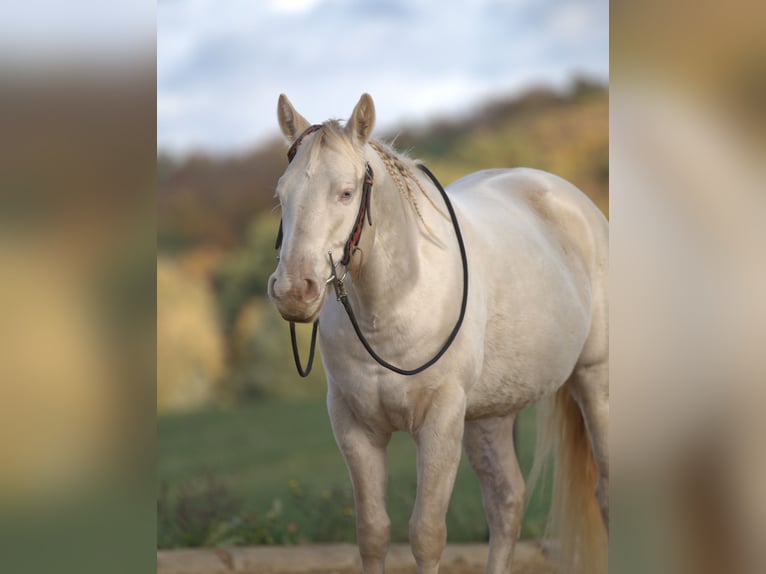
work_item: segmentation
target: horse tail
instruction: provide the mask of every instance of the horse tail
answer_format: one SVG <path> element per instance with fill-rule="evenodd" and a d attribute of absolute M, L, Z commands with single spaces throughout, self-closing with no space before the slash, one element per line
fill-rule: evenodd
<path fill-rule="evenodd" d="M 578 406 L 572 396 L 568 385 L 563 385 L 553 397 L 541 403 L 537 412 L 537 436 L 535 454 L 527 492 L 531 495 L 549 457 L 550 451 L 554 452 L 553 483 L 551 505 L 544 536 L 553 542 L 561 572 L 568 574 L 606 574 L 608 570 L 607 537 L 595 493 L 598 472 L 584 420 Z"/>

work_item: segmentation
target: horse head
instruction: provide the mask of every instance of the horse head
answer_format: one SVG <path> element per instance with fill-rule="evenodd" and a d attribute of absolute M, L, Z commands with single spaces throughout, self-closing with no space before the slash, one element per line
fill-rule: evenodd
<path fill-rule="evenodd" d="M 332 270 L 328 252 L 339 262 L 362 213 L 363 191 L 366 177 L 364 149 L 374 126 L 375 114 L 373 101 L 368 94 L 363 94 L 344 128 L 335 120 L 313 127 L 292 105 L 285 95 L 280 95 L 278 103 L 278 119 L 281 130 L 291 147 L 289 165 L 277 184 L 276 194 L 280 203 L 282 215 L 282 229 L 279 265 L 268 281 L 268 294 L 284 319 L 296 322 L 311 322 L 318 316 L 328 292 L 327 280 Z"/>

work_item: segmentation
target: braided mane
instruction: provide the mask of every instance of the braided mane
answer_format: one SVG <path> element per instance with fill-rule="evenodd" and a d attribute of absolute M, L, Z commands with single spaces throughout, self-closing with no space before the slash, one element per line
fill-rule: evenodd
<path fill-rule="evenodd" d="M 448 217 L 436 204 L 423 187 L 414 170 L 416 162 L 402 154 L 398 153 L 391 146 L 370 139 L 369 144 L 383 162 L 387 171 L 394 182 L 402 198 L 410 207 L 431 239 L 440 244 L 442 243 L 424 219 L 418 201 L 416 190 L 421 194 L 442 217 L 449 221 Z M 322 124 L 323 129 L 318 132 L 317 145 L 313 146 L 312 153 L 316 153 L 322 145 L 340 146 L 344 151 L 354 156 L 360 156 L 360 164 L 363 160 L 359 152 L 344 135 L 343 129 L 337 120 L 328 120 Z"/>
<path fill-rule="evenodd" d="M 400 156 L 391 148 L 375 141 L 370 141 L 369 144 L 376 152 L 384 163 L 389 174 L 395 183 L 403 199 L 406 200 L 420 221 L 431 238 L 438 241 L 435 235 L 424 219 L 419 207 L 416 196 L 411 185 L 413 181 L 420 192 L 432 206 L 436 211 L 446 218 L 445 216 L 425 191 L 420 181 L 414 174 L 412 170 L 412 165 L 406 165 Z M 406 157 L 407 164 L 413 164 L 412 160 Z"/>

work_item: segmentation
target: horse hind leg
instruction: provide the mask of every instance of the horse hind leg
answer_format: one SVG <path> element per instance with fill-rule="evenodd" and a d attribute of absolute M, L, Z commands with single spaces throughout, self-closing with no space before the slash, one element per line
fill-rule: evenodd
<path fill-rule="evenodd" d="M 580 410 L 585 426 L 597 471 L 596 495 L 602 519 L 608 535 L 609 523 L 609 455 L 608 432 L 609 410 L 609 353 L 608 300 L 607 281 L 605 276 L 597 275 L 593 281 L 593 300 L 591 329 L 578 362 L 566 385 Z"/>
<path fill-rule="evenodd" d="M 525 483 L 517 461 L 514 445 L 513 430 L 515 414 L 503 417 L 466 421 L 463 440 L 464 448 L 468 459 L 480 481 L 483 503 L 490 531 L 490 549 L 486 570 L 487 574 L 508 573 L 510 568 L 516 541 L 520 532 L 525 500 Z"/>
<path fill-rule="evenodd" d="M 596 363 L 577 367 L 570 378 L 568 385 L 575 401 L 578 405 L 583 417 L 591 446 L 598 473 L 597 483 L 595 492 L 604 525 L 608 534 L 609 522 L 609 457 L 608 434 L 609 404 L 609 368 L 608 361 L 600 361 Z"/>

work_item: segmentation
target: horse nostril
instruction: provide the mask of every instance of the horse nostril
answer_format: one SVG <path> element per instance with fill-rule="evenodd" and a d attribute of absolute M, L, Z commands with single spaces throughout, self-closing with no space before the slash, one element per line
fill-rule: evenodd
<path fill-rule="evenodd" d="M 269 279 L 267 291 L 270 296 L 275 299 L 279 299 L 276 292 L 276 285 L 277 279 L 274 275 Z"/>
<path fill-rule="evenodd" d="M 303 300 L 308 302 L 314 300 L 318 295 L 319 291 L 317 282 L 311 279 L 306 278 L 308 279 L 304 279 Z"/>

